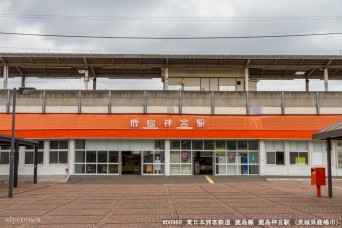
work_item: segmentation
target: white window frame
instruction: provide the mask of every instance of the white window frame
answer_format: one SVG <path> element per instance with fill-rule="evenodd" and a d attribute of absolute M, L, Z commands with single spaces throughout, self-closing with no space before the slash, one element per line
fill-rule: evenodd
<path fill-rule="evenodd" d="M 49 143 L 49 164 L 52 165 L 63 165 L 68 164 L 69 160 L 69 140 L 65 140 L 62 139 L 58 140 L 50 140 Z M 58 152 L 58 162 L 54 163 L 51 163 L 51 152 Z M 60 152 L 67 153 L 67 161 L 62 163 L 61 164 L 59 157 L 60 159 Z M 66 149 L 61 149 L 59 148 L 60 146 L 60 142 L 62 141 L 66 141 L 68 146 L 68 148 Z M 57 149 L 51 149 L 51 141 L 57 141 L 58 143 L 58 147 Z"/>
<path fill-rule="evenodd" d="M 265 141 L 265 145 L 266 161 L 266 165 L 273 166 L 286 166 L 287 163 L 286 160 L 287 159 L 285 145 L 285 141 L 269 141 Z M 278 164 L 276 163 L 277 161 L 276 157 L 277 153 L 283 153 L 284 159 L 284 164 Z M 274 163 L 273 164 L 269 163 L 268 162 L 268 153 L 274 153 L 275 159 Z M 281 142 L 283 145 L 283 150 L 278 149 L 274 148 L 274 143 L 278 143 Z M 273 144 L 273 150 L 267 149 L 267 143 L 271 143 L 272 142 Z"/>
<path fill-rule="evenodd" d="M 289 165 L 292 166 L 309 166 L 310 164 L 310 154 L 309 141 L 301 140 L 299 141 L 288 141 L 289 146 L 288 150 L 289 149 L 288 153 L 289 159 Z M 298 158 L 299 157 L 299 153 L 307 153 L 307 160 L 305 164 L 298 164 L 296 163 L 292 164 L 291 161 L 291 153 L 297 153 Z M 292 150 L 291 147 L 291 142 L 297 142 L 295 143 L 301 142 L 305 142 L 306 146 L 306 150 L 302 150 L 298 149 L 298 145 L 296 150 Z"/>

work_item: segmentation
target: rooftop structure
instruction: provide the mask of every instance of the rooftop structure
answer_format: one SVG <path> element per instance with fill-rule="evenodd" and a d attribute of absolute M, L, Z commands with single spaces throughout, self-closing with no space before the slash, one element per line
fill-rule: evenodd
<path fill-rule="evenodd" d="M 84 78 L 85 84 L 93 79 L 93 89 L 96 89 L 96 78 L 128 79 L 135 78 L 141 79 L 154 78 L 161 78 L 164 84 L 164 89 L 181 89 L 188 86 L 193 90 L 204 90 L 217 91 L 221 89 L 240 91 L 245 90 L 256 90 L 255 83 L 260 80 L 301 79 L 306 79 L 308 92 L 308 79 L 325 79 L 325 91 L 329 90 L 327 84 L 328 80 L 342 80 L 342 56 L 333 55 L 329 56 L 321 55 L 173 55 L 139 54 L 55 54 L 23 53 L 0 53 L 0 74 L 4 79 L 4 89 L 7 89 L 8 77 L 22 77 L 22 87 L 25 87 L 25 78 L 31 77 L 52 78 Z M 86 84 L 84 89 L 88 89 Z"/>

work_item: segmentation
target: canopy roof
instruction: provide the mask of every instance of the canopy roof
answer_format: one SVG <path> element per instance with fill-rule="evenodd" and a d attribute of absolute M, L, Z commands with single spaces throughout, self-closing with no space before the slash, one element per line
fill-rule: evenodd
<path fill-rule="evenodd" d="M 19 146 L 36 146 L 38 145 L 38 141 L 15 137 L 15 144 L 19 144 Z M 11 144 L 11 136 L 0 134 L 0 146 L 10 146 Z"/>
<path fill-rule="evenodd" d="M 312 139 L 324 140 L 325 139 L 333 139 L 338 140 L 342 139 L 342 121 L 341 121 L 330 125 L 324 128 L 317 133 L 312 135 Z"/>
<path fill-rule="evenodd" d="M 130 78 L 162 78 L 162 68 L 167 67 L 172 67 L 198 69 L 244 68 L 248 66 L 249 70 L 250 78 L 258 80 L 263 79 L 322 79 L 323 75 L 322 68 L 329 68 L 329 80 L 340 80 L 342 77 L 342 56 L 336 55 L 183 55 L 161 54 L 86 54 L 40 53 L 0 53 L 0 66 L 9 65 L 9 77 L 48 77 L 79 78 L 83 76 L 79 73 L 79 68 L 89 68 L 89 77 Z"/>

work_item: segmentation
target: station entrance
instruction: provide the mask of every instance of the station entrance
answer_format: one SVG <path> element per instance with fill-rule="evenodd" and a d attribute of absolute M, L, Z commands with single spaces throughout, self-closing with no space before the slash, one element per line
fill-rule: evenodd
<path fill-rule="evenodd" d="M 124 174 L 137 175 L 141 175 L 141 155 L 140 151 L 122 151 L 121 154 L 122 164 L 121 169 L 122 169 L 121 171 L 124 176 Z"/>
<path fill-rule="evenodd" d="M 198 152 L 194 152 L 194 163 L 193 161 L 194 167 L 194 174 L 197 175 L 213 175 L 213 166 L 214 168 L 213 159 L 213 152 L 201 151 L 202 152 L 196 151 Z"/>

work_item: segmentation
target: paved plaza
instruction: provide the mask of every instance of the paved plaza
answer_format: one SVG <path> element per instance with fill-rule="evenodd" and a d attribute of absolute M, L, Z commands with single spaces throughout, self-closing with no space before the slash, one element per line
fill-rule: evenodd
<path fill-rule="evenodd" d="M 20 184 L 15 190 L 13 199 L 7 199 L 7 184 L 0 184 L 0 227 L 191 227 L 206 227 L 210 226 L 233 227 L 237 225 L 241 227 L 259 227 L 280 227 L 289 220 L 292 227 L 302 223 L 307 227 L 316 223 L 323 223 L 318 227 L 332 227 L 328 223 L 333 225 L 338 221 L 338 226 L 342 227 L 342 180 L 334 180 L 333 199 L 327 198 L 327 188 L 323 187 L 321 199 L 316 197 L 315 187 L 310 185 L 309 181 L 286 181 L 278 182 L 255 179 L 247 179 L 241 182 L 238 178 L 219 178 L 211 177 L 215 184 L 208 183 L 204 177 L 200 176 L 195 179 L 191 177 L 179 177 L 173 178 L 159 177 L 154 184 L 152 176 L 146 184 L 140 182 L 134 183 L 134 179 L 139 180 L 146 177 L 114 177 L 113 183 L 90 183 L 91 177 L 88 182 L 75 179 L 66 184 Z M 183 225 L 171 226 L 172 223 Z M 115 178 L 119 183 L 115 185 Z"/>

